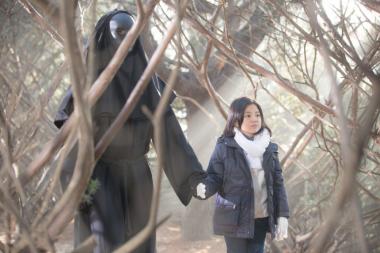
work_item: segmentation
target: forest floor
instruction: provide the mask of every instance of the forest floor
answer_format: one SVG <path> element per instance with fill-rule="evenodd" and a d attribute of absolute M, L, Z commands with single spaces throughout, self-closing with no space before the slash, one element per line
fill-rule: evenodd
<path fill-rule="evenodd" d="M 193 199 L 188 207 L 183 206 L 171 187 L 166 177 L 164 177 L 161 187 L 160 205 L 158 215 L 158 220 L 161 220 L 165 216 L 170 215 L 170 218 L 157 229 L 156 236 L 156 245 L 157 253 L 180 253 L 184 252 L 189 253 L 221 253 L 226 252 L 225 244 L 223 237 L 211 235 L 205 240 L 186 240 L 183 234 L 183 223 L 184 219 L 192 219 L 189 226 L 196 230 L 193 234 L 197 234 L 197 229 L 201 229 L 208 225 L 210 226 L 212 217 L 209 212 L 206 214 L 202 208 L 213 203 L 199 202 L 196 207 L 190 205 L 195 203 Z M 73 221 L 65 230 L 56 244 L 57 253 L 67 253 L 72 251 L 73 247 Z M 191 208 L 197 210 L 199 216 L 195 217 L 189 216 L 187 212 Z"/>
<path fill-rule="evenodd" d="M 226 252 L 225 245 L 224 241 L 222 237 L 213 236 L 211 239 L 207 240 L 189 241 L 183 238 L 181 229 L 181 225 L 176 222 L 169 220 L 162 225 L 157 231 L 157 240 L 156 245 L 157 253 L 180 253 L 184 252 L 189 253 L 219 253 Z M 57 252 L 62 253 L 67 253 L 72 251 L 73 233 L 73 226 L 74 225 L 70 224 L 56 245 Z"/>

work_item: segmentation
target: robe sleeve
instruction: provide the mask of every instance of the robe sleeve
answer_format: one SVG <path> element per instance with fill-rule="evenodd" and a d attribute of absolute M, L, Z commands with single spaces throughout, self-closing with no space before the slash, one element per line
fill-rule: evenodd
<path fill-rule="evenodd" d="M 187 205 L 190 201 L 193 192 L 199 182 L 206 177 L 206 173 L 203 169 L 192 148 L 186 139 L 177 119 L 172 110 L 170 108 L 166 113 L 163 120 L 162 131 L 163 136 L 162 140 L 163 154 L 163 165 L 165 173 L 177 195 L 183 204 Z"/>
<path fill-rule="evenodd" d="M 73 102 L 73 98 L 71 89 L 69 89 L 63 99 L 59 107 L 56 115 L 54 119 L 54 124 L 55 124 L 57 128 L 61 128 L 64 123 L 69 117 L 71 113 L 72 113 L 74 108 L 72 107 L 74 106 Z"/>
<path fill-rule="evenodd" d="M 74 106 L 73 102 L 73 98 L 71 89 L 69 89 L 63 99 L 59 107 L 55 117 L 54 119 L 54 123 L 56 127 L 60 129 L 63 125 L 68 119 L 73 111 L 73 106 Z M 73 171 L 75 164 L 77 152 L 77 147 L 75 146 L 70 152 L 64 162 L 61 174 L 60 176 L 60 180 L 63 191 L 64 190 L 66 189 L 70 181 Z"/>
<path fill-rule="evenodd" d="M 161 79 L 157 76 L 156 77 L 158 81 L 159 82 L 154 82 L 155 87 L 158 92 L 160 95 L 161 96 L 166 86 L 166 83 Z M 173 91 L 175 90 L 172 90 L 169 96 L 169 101 L 168 103 L 170 104 L 175 100 L 176 96 L 175 92 Z"/>

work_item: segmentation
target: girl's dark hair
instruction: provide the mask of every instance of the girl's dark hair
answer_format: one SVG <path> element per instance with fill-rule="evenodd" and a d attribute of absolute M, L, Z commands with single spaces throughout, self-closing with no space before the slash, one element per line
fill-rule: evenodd
<path fill-rule="evenodd" d="M 262 124 L 260 130 L 257 132 L 260 133 L 265 127 L 269 132 L 271 136 L 271 131 L 269 127 L 265 124 L 263 112 L 261 107 L 256 101 L 246 97 L 241 97 L 236 99 L 231 103 L 229 112 L 226 125 L 222 136 L 228 137 L 232 137 L 235 135 L 234 128 L 236 127 L 240 129 L 244 118 L 244 112 L 247 106 L 251 105 L 252 104 L 256 105 L 260 113 L 261 118 L 261 122 Z"/>

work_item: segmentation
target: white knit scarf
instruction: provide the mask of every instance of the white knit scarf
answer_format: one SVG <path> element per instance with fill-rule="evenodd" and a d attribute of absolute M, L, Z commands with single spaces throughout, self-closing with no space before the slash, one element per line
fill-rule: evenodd
<path fill-rule="evenodd" d="M 249 140 L 248 138 L 243 135 L 239 129 L 235 128 L 235 135 L 234 139 L 238 144 L 245 152 L 248 159 L 249 164 L 251 168 L 260 169 L 262 168 L 262 158 L 265 151 L 270 142 L 271 138 L 269 132 L 266 128 L 260 133 L 256 135 L 255 135 L 253 140 Z"/>

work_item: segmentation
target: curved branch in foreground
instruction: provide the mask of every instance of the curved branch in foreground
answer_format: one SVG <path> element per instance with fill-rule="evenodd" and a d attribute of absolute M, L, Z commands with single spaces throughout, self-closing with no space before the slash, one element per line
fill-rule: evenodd
<path fill-rule="evenodd" d="M 92 126 L 90 104 L 85 95 L 86 91 L 85 85 L 86 83 L 86 76 L 85 66 L 80 53 L 74 21 L 75 9 L 69 1 L 63 1 L 61 11 L 63 22 L 63 32 L 65 36 L 65 53 L 71 68 L 72 87 L 74 98 L 74 110 L 73 114 L 77 116 L 78 120 L 78 143 L 78 153 L 74 170 L 73 177 L 62 197 L 54 207 L 49 214 L 42 226 L 48 227 L 48 231 L 49 237 L 54 238 L 60 233 L 72 218 L 76 208 L 81 200 L 81 197 L 86 188 L 92 173 L 92 166 L 94 158 L 93 153 L 93 148 Z"/>
<path fill-rule="evenodd" d="M 139 98 L 147 85 L 149 80 L 154 73 L 155 68 L 158 64 L 171 40 L 179 28 L 182 15 L 179 12 L 178 15 L 170 24 L 165 36 L 158 49 L 156 50 L 138 83 L 132 92 L 121 112 L 99 142 L 97 149 L 102 152 L 102 143 L 106 143 L 113 139 L 112 133 L 118 131 L 117 127 L 121 128 L 122 125 L 130 113 L 134 105 L 129 106 L 129 101 L 137 103 L 137 99 L 133 101 L 134 96 L 135 97 Z M 164 95 L 157 108 L 153 119 L 153 123 L 155 132 L 155 140 L 158 147 L 157 154 L 158 152 L 158 158 L 159 170 L 157 178 L 157 182 L 154 190 L 149 219 L 147 225 L 138 233 L 127 242 L 115 251 L 117 253 L 130 252 L 140 245 L 157 227 L 156 223 L 161 182 L 162 166 L 160 166 L 162 159 L 162 151 L 160 148 L 160 133 L 161 127 L 160 120 L 164 111 L 165 105 L 168 101 L 170 90 L 168 89 L 174 85 L 174 78 L 171 79 L 164 91 Z M 173 73 L 175 76 L 176 72 Z"/>

